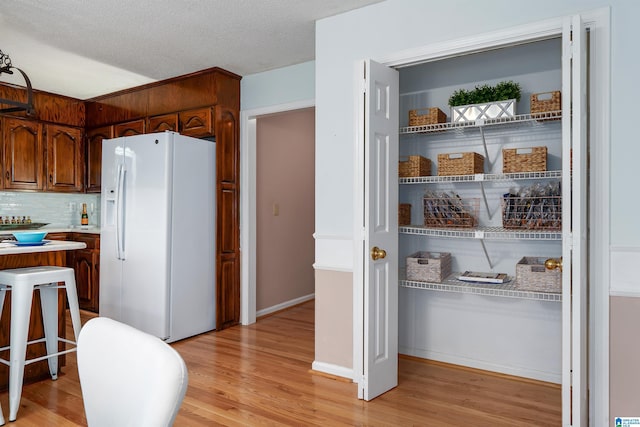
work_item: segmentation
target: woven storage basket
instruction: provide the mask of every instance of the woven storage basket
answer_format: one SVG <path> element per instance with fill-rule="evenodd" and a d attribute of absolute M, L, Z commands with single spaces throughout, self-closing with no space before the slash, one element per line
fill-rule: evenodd
<path fill-rule="evenodd" d="M 551 92 L 547 92 L 532 94 L 530 97 L 530 108 L 532 117 L 537 118 L 544 118 L 546 113 L 550 112 L 561 111 L 561 91 L 553 91 Z"/>
<path fill-rule="evenodd" d="M 532 172 L 547 171 L 547 146 L 538 146 L 540 147 L 520 148 L 506 148 L 502 150 L 503 158 L 503 173 L 528 172 Z"/>
<path fill-rule="evenodd" d="M 440 154 L 438 156 L 438 176 L 464 175 L 480 173 L 484 173 L 484 157 L 478 153 L 472 152 L 462 153 Z"/>
<path fill-rule="evenodd" d="M 411 281 L 440 282 L 451 274 L 451 254 L 444 252 L 417 252 L 406 258 L 406 278 Z"/>
<path fill-rule="evenodd" d="M 409 126 L 418 126 L 442 123 L 446 122 L 447 116 L 443 111 L 436 107 L 429 108 L 425 108 L 409 110 Z"/>
<path fill-rule="evenodd" d="M 411 204 L 401 204 L 403 203 L 399 204 L 398 215 L 398 225 L 401 226 L 410 225 L 411 223 Z"/>
<path fill-rule="evenodd" d="M 520 290 L 543 292 L 553 292 L 558 293 L 562 291 L 562 277 L 561 273 L 558 269 L 550 270 L 546 269 L 545 264 L 545 258 L 533 257 L 524 257 L 516 264 L 516 282 L 515 287 Z"/>
<path fill-rule="evenodd" d="M 409 155 L 407 161 L 399 161 L 399 177 L 410 177 L 431 176 L 431 163 L 430 159 L 423 157 L 419 155 Z"/>

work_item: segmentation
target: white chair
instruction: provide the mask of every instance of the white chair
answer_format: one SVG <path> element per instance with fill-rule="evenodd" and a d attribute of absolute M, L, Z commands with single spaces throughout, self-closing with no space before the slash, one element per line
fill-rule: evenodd
<path fill-rule="evenodd" d="M 74 270 L 66 267 L 50 266 L 38 266 L 3 270 L 0 270 L 0 313 L 2 313 L 6 291 L 11 291 L 10 343 L 8 347 L 0 348 L 0 352 L 9 349 L 9 360 L 0 359 L 0 362 L 9 366 L 9 421 L 15 421 L 19 407 L 23 383 L 25 365 L 47 359 L 50 373 L 53 380 L 57 379 L 58 369 L 58 356 L 76 350 L 76 347 L 59 351 L 58 343 L 76 344 L 80 332 L 81 326 Z M 65 288 L 76 341 L 69 340 L 59 337 L 58 324 L 58 292 L 60 288 Z M 29 323 L 34 290 L 39 289 L 45 338 L 28 341 Z M 28 345 L 40 342 L 46 342 L 47 355 L 26 360 L 26 350 Z M 0 426 L 4 421 L 0 411 Z"/>
<path fill-rule="evenodd" d="M 187 389 L 188 375 L 186 366 L 181 356 L 168 344 L 156 337 L 114 320 L 104 317 L 90 319 L 83 327 L 78 341 L 77 354 L 78 369 L 88 427 L 107 427 L 118 426 L 155 427 L 172 426 Z"/>

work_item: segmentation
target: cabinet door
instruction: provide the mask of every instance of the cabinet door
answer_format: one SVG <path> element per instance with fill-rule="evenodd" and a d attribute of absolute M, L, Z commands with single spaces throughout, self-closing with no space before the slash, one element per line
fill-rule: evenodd
<path fill-rule="evenodd" d="M 205 108 L 186 111 L 179 113 L 179 132 L 184 135 L 195 137 L 209 137 L 214 135 L 213 116 L 212 107 L 207 107 Z"/>
<path fill-rule="evenodd" d="M 171 131 L 178 131 L 178 113 L 169 114 L 151 117 L 148 120 L 146 129 L 148 133 L 163 132 L 168 130 Z"/>
<path fill-rule="evenodd" d="M 137 135 L 145 133 L 145 119 L 140 119 L 134 121 L 122 123 L 114 125 L 114 133 L 115 137 L 119 137 Z"/>
<path fill-rule="evenodd" d="M 98 294 L 97 283 L 97 272 L 98 258 L 97 251 L 86 249 L 82 249 L 74 251 L 74 261 L 73 266 L 75 271 L 78 300 L 80 308 L 97 312 L 98 308 L 97 299 Z"/>
<path fill-rule="evenodd" d="M 47 174 L 45 187 L 46 191 L 63 192 L 83 192 L 83 181 L 84 163 L 82 133 L 81 129 L 57 125 L 46 125 Z"/>
<path fill-rule="evenodd" d="M 87 131 L 86 138 L 85 169 L 86 167 L 85 180 L 85 191 L 88 193 L 101 193 L 101 173 L 102 151 L 102 141 L 113 137 L 113 126 L 105 126 Z"/>
<path fill-rule="evenodd" d="M 4 188 L 19 190 L 43 190 L 43 167 L 44 161 L 42 135 L 42 125 L 35 121 L 7 118 L 3 122 L 4 162 Z"/>

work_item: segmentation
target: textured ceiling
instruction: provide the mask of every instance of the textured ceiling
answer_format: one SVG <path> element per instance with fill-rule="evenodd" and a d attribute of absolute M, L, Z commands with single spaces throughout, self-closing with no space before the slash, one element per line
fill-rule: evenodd
<path fill-rule="evenodd" d="M 377 0 L 64 0 L 1 0 L 0 5 L 0 50 L 11 57 L 13 65 L 24 70 L 30 78 L 34 88 L 83 99 L 146 83 L 217 66 L 241 75 L 247 75 L 308 61 L 315 58 L 315 20 L 381 1 Z M 2 73 L 0 80 L 24 85 L 24 80 Z"/>

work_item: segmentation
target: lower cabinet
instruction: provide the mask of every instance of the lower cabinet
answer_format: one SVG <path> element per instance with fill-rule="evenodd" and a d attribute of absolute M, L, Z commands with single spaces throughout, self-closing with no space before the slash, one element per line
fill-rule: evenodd
<path fill-rule="evenodd" d="M 73 267 L 75 271 L 79 305 L 81 309 L 92 311 L 97 313 L 99 308 L 99 251 L 87 249 L 75 250 L 73 263 Z"/>
<path fill-rule="evenodd" d="M 63 240 L 70 240 L 84 242 L 87 246 L 87 248 L 68 252 L 67 257 L 67 265 L 75 270 L 76 285 L 79 305 L 81 309 L 98 313 L 99 307 L 99 280 L 100 238 L 98 234 L 82 233 L 66 233 L 66 237 L 59 233 L 53 233 L 47 236 L 52 239 Z"/>

